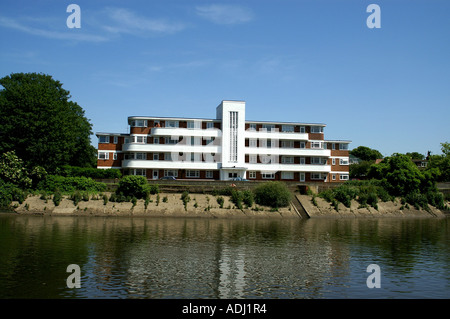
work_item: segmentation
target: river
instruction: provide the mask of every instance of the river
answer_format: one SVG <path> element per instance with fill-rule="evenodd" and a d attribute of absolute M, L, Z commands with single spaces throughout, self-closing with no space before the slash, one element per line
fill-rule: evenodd
<path fill-rule="evenodd" d="M 210 298 L 214 299 L 231 298 L 310 298 L 315 299 L 352 298 L 450 298 L 450 219 L 330 219 L 310 220 L 163 218 L 27 216 L 0 213 L 0 298 L 115 298 Z M 68 288 L 68 278 L 73 273 L 66 270 L 70 264 L 80 268 L 79 288 Z M 372 283 L 378 282 L 379 287 L 368 288 L 368 277 Z M 371 273 L 367 269 L 369 265 L 376 265 L 379 269 Z"/>

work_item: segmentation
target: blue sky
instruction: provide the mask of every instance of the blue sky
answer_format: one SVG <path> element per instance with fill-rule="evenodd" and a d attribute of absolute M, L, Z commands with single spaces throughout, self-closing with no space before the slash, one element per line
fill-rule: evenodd
<path fill-rule="evenodd" d="M 440 142 L 450 141 L 450 1 L 446 0 L 282 0 L 198 1 L 194 0 L 134 1 L 103 1 L 55 0 L 31 1 L 15 0 L 0 5 L 0 77 L 17 72 L 40 72 L 51 75 L 58 80 L 71 92 L 72 100 L 82 106 L 93 125 L 93 132 L 127 132 L 127 117 L 135 115 L 215 118 L 215 106 L 223 100 L 246 100 L 246 120 L 314 122 L 327 124 L 325 138 L 352 140 L 351 149 L 361 145 L 377 149 L 385 156 L 398 152 L 440 153 Z M 367 6 L 373 2 L 381 8 L 381 29 L 367 28 Z M 81 28 L 67 28 L 66 21 L 70 14 L 65 9 L 72 3 L 79 5 L 81 12 Z M 92 141 L 95 146 L 98 139 L 93 135 Z"/>

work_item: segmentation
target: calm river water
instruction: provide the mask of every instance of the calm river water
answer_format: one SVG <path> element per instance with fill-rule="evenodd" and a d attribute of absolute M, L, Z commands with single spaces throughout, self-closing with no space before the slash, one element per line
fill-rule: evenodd
<path fill-rule="evenodd" d="M 248 298 L 450 298 L 450 219 L 408 219 L 330 220 L 209 219 L 156 218 L 23 216 L 0 214 L 0 298 Z M 81 269 L 80 288 L 68 288 L 66 280 L 72 274 L 66 270 L 69 264 L 77 264 Z M 367 280 L 371 273 L 366 270 L 371 263 L 379 266 L 380 288 L 368 288 Z"/>

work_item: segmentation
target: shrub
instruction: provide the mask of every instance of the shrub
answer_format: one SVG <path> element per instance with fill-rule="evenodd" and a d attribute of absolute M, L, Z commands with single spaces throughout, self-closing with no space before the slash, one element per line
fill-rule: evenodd
<path fill-rule="evenodd" d="M 82 200 L 82 193 L 81 195 L 80 191 L 77 190 L 72 194 L 71 198 L 73 201 L 75 206 L 79 204 L 78 203 Z"/>
<path fill-rule="evenodd" d="M 185 211 L 187 211 L 187 204 L 190 200 L 190 197 L 188 192 L 186 191 L 185 190 L 182 194 L 181 199 L 183 202 L 183 206 L 184 204 Z"/>
<path fill-rule="evenodd" d="M 106 194 L 104 194 L 103 197 L 103 204 L 106 205 L 107 205 L 108 201 L 108 198 Z"/>
<path fill-rule="evenodd" d="M 252 207 L 254 203 L 254 197 L 253 192 L 252 192 L 249 190 L 244 190 L 243 193 L 243 200 L 244 204 L 248 206 L 248 207 Z"/>
<path fill-rule="evenodd" d="M 262 205 L 269 206 L 274 208 L 285 207 L 289 205 L 291 198 L 291 194 L 284 183 L 274 181 L 263 183 L 259 185 L 254 189 L 255 201 L 257 204 Z"/>
<path fill-rule="evenodd" d="M 62 195 L 60 191 L 58 190 L 56 190 L 53 196 L 53 202 L 55 206 L 59 206 L 60 203 L 62 199 Z"/>
<path fill-rule="evenodd" d="M 164 196 L 162 200 L 165 204 L 166 203 L 168 202 L 168 197 L 166 196 Z M 158 194 L 158 196 L 159 196 L 159 195 Z"/>
<path fill-rule="evenodd" d="M 223 208 L 224 202 L 224 198 L 221 196 L 220 196 L 216 198 L 217 202 L 218 203 L 220 208 Z"/>
<path fill-rule="evenodd" d="M 231 200 L 235 205 L 238 209 L 242 209 L 243 208 L 242 204 L 243 198 L 244 197 L 242 192 L 237 190 L 233 189 L 231 193 Z"/>
<path fill-rule="evenodd" d="M 123 178 L 119 181 L 118 187 L 116 191 L 117 194 L 122 194 L 125 196 L 134 196 L 139 199 L 141 198 L 145 198 L 149 193 L 154 194 L 160 191 L 158 185 L 154 185 L 150 186 L 147 181 L 147 179 L 143 176 L 128 175 Z"/>

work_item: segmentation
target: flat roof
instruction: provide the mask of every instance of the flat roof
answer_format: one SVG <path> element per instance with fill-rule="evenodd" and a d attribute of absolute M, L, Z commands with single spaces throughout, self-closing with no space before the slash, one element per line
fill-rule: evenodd
<path fill-rule="evenodd" d="M 216 122 L 221 122 L 222 120 L 221 119 L 201 118 L 178 117 L 172 117 L 150 116 L 129 116 L 127 121 L 134 120 L 146 120 L 150 119 L 163 120 L 177 120 L 181 121 L 186 120 L 194 120 Z M 271 121 L 261 121 L 249 120 L 245 120 L 245 123 L 255 123 L 270 124 L 293 125 L 315 126 L 319 126 L 324 127 L 327 125 L 323 123 L 316 123 L 294 122 Z"/>

